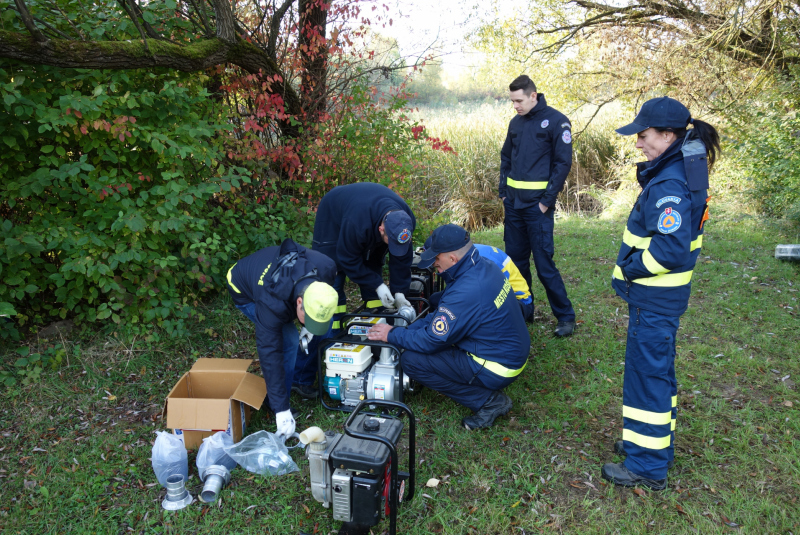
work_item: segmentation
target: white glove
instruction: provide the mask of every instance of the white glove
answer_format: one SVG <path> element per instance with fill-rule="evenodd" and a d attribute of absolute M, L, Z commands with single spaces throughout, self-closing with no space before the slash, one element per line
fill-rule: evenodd
<path fill-rule="evenodd" d="M 379 298 L 383 306 L 387 308 L 394 308 L 394 299 L 389 289 L 385 284 L 381 284 L 376 291 Z"/>
<path fill-rule="evenodd" d="M 307 355 L 308 353 L 308 346 L 310 342 L 314 335 L 308 331 L 304 326 L 300 331 L 299 336 L 299 342 L 300 346 Z"/>
<path fill-rule="evenodd" d="M 288 410 L 276 413 L 277 435 L 284 437 L 284 440 L 288 439 L 295 432 L 296 424 L 294 418 L 292 417 L 291 410 Z"/>
<path fill-rule="evenodd" d="M 400 309 L 403 305 L 408 307 L 413 308 L 409 300 L 405 298 L 404 293 L 396 293 L 394 297 L 395 299 L 395 308 Z"/>

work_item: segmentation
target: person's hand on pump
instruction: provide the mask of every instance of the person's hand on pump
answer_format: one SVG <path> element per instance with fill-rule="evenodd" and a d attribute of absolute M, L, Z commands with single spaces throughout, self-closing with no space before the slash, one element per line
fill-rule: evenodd
<path fill-rule="evenodd" d="M 379 298 L 383 306 L 387 308 L 393 308 L 395 305 L 395 301 L 388 287 L 387 287 L 385 283 L 379 286 L 376 291 Z"/>
<path fill-rule="evenodd" d="M 295 432 L 296 424 L 290 410 L 280 412 L 276 413 L 277 435 L 283 437 L 285 441 Z"/>
<path fill-rule="evenodd" d="M 305 326 L 300 330 L 299 337 L 299 342 L 300 346 L 307 355 L 308 353 L 308 347 L 310 342 L 314 335 L 307 330 Z"/>
<path fill-rule="evenodd" d="M 394 304 L 397 309 L 399 309 L 404 306 L 413 308 L 410 301 L 406 298 L 403 293 L 396 293 L 394 296 Z"/>

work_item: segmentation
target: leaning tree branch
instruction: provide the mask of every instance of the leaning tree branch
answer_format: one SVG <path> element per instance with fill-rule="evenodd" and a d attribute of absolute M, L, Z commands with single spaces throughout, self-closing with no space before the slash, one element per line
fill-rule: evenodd
<path fill-rule="evenodd" d="M 35 41 L 42 44 L 48 43 L 49 39 L 37 28 L 24 0 L 15 0 L 15 4 L 26 28 Z"/>

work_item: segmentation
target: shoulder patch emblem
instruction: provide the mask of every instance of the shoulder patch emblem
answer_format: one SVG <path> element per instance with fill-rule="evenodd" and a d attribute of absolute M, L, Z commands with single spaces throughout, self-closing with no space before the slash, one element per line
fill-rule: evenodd
<path fill-rule="evenodd" d="M 659 208 L 664 204 L 670 202 L 677 204 L 681 203 L 681 198 L 674 196 L 665 196 L 658 200 L 655 207 Z"/>
<path fill-rule="evenodd" d="M 549 120 L 546 119 L 541 122 L 541 128 L 546 128 L 550 125 Z"/>
<path fill-rule="evenodd" d="M 657 229 L 663 234 L 669 234 L 679 230 L 682 220 L 680 213 L 670 207 L 667 207 L 664 212 L 661 213 L 658 220 Z"/>
<path fill-rule="evenodd" d="M 411 232 L 407 229 L 403 229 L 398 235 L 397 240 L 399 243 L 404 244 L 408 242 L 411 238 Z"/>
<path fill-rule="evenodd" d="M 455 314 L 447 308 L 445 307 L 439 307 L 438 309 L 439 311 L 444 313 L 448 316 L 450 320 L 455 320 L 456 318 Z"/>
<path fill-rule="evenodd" d="M 435 317 L 432 322 L 431 326 L 433 334 L 440 336 L 444 336 L 448 333 L 449 329 L 449 325 L 447 316 L 444 313 Z"/>
<path fill-rule="evenodd" d="M 571 133 L 569 130 L 565 130 L 562 134 L 562 141 L 566 144 L 570 144 L 572 140 Z"/>
<path fill-rule="evenodd" d="M 565 122 L 560 125 L 561 128 L 571 128 L 571 124 L 569 122 Z"/>

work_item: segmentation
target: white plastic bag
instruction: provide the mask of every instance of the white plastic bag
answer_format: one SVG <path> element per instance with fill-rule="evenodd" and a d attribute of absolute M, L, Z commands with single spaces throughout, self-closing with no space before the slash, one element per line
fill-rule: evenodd
<path fill-rule="evenodd" d="M 283 441 L 273 434 L 262 430 L 250 435 L 235 445 L 224 447 L 225 453 L 245 469 L 251 472 L 266 476 L 271 475 L 283 475 L 300 470 L 297 465 L 288 454 L 288 450 Z"/>
<path fill-rule="evenodd" d="M 162 432 L 156 431 L 157 437 L 153 446 L 151 460 L 153 469 L 158 481 L 162 486 L 166 486 L 166 482 L 168 477 L 175 474 L 182 475 L 186 482 L 188 479 L 188 455 L 185 447 L 182 441 L 176 436 L 168 432 Z"/>
<path fill-rule="evenodd" d="M 205 470 L 212 465 L 224 465 L 228 470 L 233 470 L 238 464 L 225 453 L 224 448 L 233 445 L 232 437 L 223 431 L 219 431 L 213 435 L 204 439 L 199 449 L 196 460 L 196 464 L 199 476 L 202 477 Z"/>

